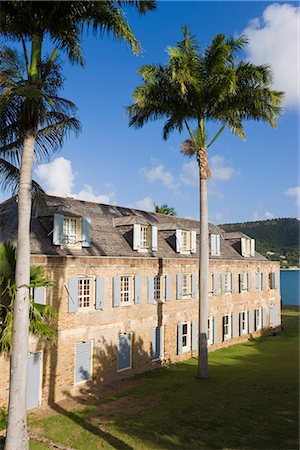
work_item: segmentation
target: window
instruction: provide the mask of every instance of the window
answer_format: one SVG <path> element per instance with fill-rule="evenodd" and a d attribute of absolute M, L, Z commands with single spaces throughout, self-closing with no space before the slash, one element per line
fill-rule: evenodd
<path fill-rule="evenodd" d="M 155 226 L 140 224 L 134 224 L 133 229 L 133 250 L 144 251 L 151 249 L 153 251 L 157 251 L 157 242 L 158 238 L 157 227 Z"/>
<path fill-rule="evenodd" d="M 229 273 L 224 273 L 224 292 L 226 293 L 230 293 L 231 291 L 231 274 Z"/>
<path fill-rule="evenodd" d="M 196 236 L 197 234 L 195 230 L 190 231 L 184 230 L 178 230 L 180 229 L 176 230 L 175 238 L 176 244 L 176 252 L 179 253 L 196 253 Z"/>
<path fill-rule="evenodd" d="M 140 243 L 140 248 L 143 249 L 147 249 L 148 247 L 148 226 L 142 225 L 141 226 Z"/>
<path fill-rule="evenodd" d="M 242 311 L 240 314 L 240 335 L 243 335 L 247 333 L 247 315 L 246 311 Z"/>
<path fill-rule="evenodd" d="M 160 326 L 162 327 L 157 327 L 152 329 L 152 359 L 155 360 L 162 358 L 163 358 L 164 348 L 164 326 Z"/>
<path fill-rule="evenodd" d="M 182 274 L 182 297 L 189 297 L 191 296 L 192 284 L 191 279 L 192 275 L 190 274 Z"/>
<path fill-rule="evenodd" d="M 269 288 L 272 289 L 277 289 L 278 287 L 278 272 L 274 273 L 273 272 L 269 274 Z"/>
<path fill-rule="evenodd" d="M 84 278 L 82 279 L 78 279 L 78 307 L 81 308 L 88 308 L 91 306 L 92 292 L 92 280 L 89 278 Z"/>
<path fill-rule="evenodd" d="M 64 217 L 63 226 L 63 243 L 68 244 L 75 244 L 77 241 L 77 219 L 73 218 Z"/>
<path fill-rule="evenodd" d="M 213 343 L 213 319 L 214 318 L 210 317 L 208 319 L 208 345 L 212 345 Z"/>
<path fill-rule="evenodd" d="M 190 249 L 190 232 L 181 230 L 183 231 L 181 231 L 182 236 L 181 240 L 182 244 L 182 251 L 189 251 Z"/>
<path fill-rule="evenodd" d="M 131 333 L 125 333 L 119 335 L 118 350 L 118 355 L 117 370 L 120 371 L 124 370 L 129 369 L 132 367 L 131 354 L 131 342 L 132 338 Z"/>
<path fill-rule="evenodd" d="M 184 323 L 182 326 L 182 352 L 184 352 L 189 351 L 191 346 L 190 329 L 190 323 Z"/>
<path fill-rule="evenodd" d="M 120 279 L 120 305 L 127 305 L 132 303 L 133 291 L 132 287 L 132 283 L 133 281 L 131 276 L 121 276 Z"/>
<path fill-rule="evenodd" d="M 241 238 L 241 252 L 242 256 L 246 257 L 250 257 L 250 256 L 254 257 L 255 255 L 255 241 L 254 239 L 246 238 Z"/>
<path fill-rule="evenodd" d="M 248 290 L 248 286 L 247 277 L 246 273 L 243 273 L 243 272 L 239 274 L 239 288 L 240 294 L 243 291 Z"/>
<path fill-rule="evenodd" d="M 261 308 L 256 308 L 255 311 L 255 331 L 256 331 L 260 329 L 261 329 Z"/>
<path fill-rule="evenodd" d="M 214 273 L 211 273 L 209 279 L 209 294 L 211 294 L 211 296 L 214 292 Z"/>
<path fill-rule="evenodd" d="M 156 300 L 156 301 L 161 299 L 161 277 L 158 275 L 154 277 L 154 300 Z"/>
<path fill-rule="evenodd" d="M 223 340 L 225 340 L 230 339 L 231 335 L 231 331 L 230 316 L 227 314 L 223 316 Z"/>
<path fill-rule="evenodd" d="M 220 235 L 212 234 L 211 235 L 211 255 L 214 256 L 220 256 Z"/>

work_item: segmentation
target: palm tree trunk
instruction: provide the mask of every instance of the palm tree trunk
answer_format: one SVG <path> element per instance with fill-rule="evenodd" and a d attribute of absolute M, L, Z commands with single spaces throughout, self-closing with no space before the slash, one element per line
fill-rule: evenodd
<path fill-rule="evenodd" d="M 20 177 L 18 197 L 18 224 L 17 247 L 16 278 L 17 294 L 14 302 L 13 323 L 12 350 L 10 360 L 10 385 L 9 398 L 8 425 L 5 446 L 5 450 L 28 450 L 26 409 L 27 386 L 27 367 L 28 345 L 29 315 L 29 294 L 30 272 L 30 242 L 29 235 L 30 231 L 31 201 L 32 168 L 34 152 L 35 137 L 33 133 L 29 133 L 25 136 L 20 171 Z"/>
<path fill-rule="evenodd" d="M 209 234 L 208 227 L 208 212 L 207 189 L 207 175 L 206 168 L 201 167 L 201 162 L 199 157 L 198 161 L 199 167 L 199 176 L 200 180 L 199 187 L 200 193 L 199 194 L 200 202 L 200 237 L 199 260 L 199 281 L 198 285 L 199 303 L 199 330 L 198 353 L 198 378 L 208 378 L 208 356 L 207 345 L 208 323 L 208 281 L 209 261 L 208 238 Z"/>

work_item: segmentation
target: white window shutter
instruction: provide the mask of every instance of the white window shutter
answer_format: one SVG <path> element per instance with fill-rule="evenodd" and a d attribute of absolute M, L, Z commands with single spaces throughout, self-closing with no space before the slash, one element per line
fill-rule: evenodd
<path fill-rule="evenodd" d="M 141 228 L 140 224 L 134 224 L 133 229 L 133 250 L 138 250 L 140 249 L 141 233 Z"/>
<path fill-rule="evenodd" d="M 182 245 L 182 230 L 178 230 L 180 229 L 176 230 L 176 232 L 175 236 L 176 240 L 175 249 L 177 253 L 181 253 Z"/>
<path fill-rule="evenodd" d="M 251 239 L 250 248 L 250 254 L 253 258 L 255 255 L 255 239 Z"/>
<path fill-rule="evenodd" d="M 158 249 L 158 231 L 156 226 L 152 226 L 151 229 L 152 234 L 151 243 L 152 247 L 152 251 L 157 251 Z"/>
<path fill-rule="evenodd" d="M 244 256 L 245 256 L 246 252 L 246 240 L 245 238 L 241 238 L 241 255 Z"/>
<path fill-rule="evenodd" d="M 56 245 L 61 245 L 63 242 L 63 234 L 64 216 L 61 214 L 54 214 L 53 225 L 53 244 Z"/>
<path fill-rule="evenodd" d="M 211 234 L 211 255 L 215 256 L 216 254 L 217 249 L 216 244 L 216 236 L 215 234 Z"/>
<path fill-rule="evenodd" d="M 220 235 L 216 235 L 216 255 L 218 255 L 219 257 L 220 253 Z"/>
<path fill-rule="evenodd" d="M 196 244 L 196 232 L 197 231 L 193 230 L 191 232 L 191 253 L 196 253 L 197 249 Z"/>

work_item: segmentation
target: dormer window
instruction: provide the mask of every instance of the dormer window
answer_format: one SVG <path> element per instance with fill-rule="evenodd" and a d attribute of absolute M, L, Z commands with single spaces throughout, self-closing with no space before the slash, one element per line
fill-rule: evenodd
<path fill-rule="evenodd" d="M 193 231 L 183 230 L 176 230 L 176 252 L 179 253 L 196 253 L 196 231 L 192 230 Z"/>
<path fill-rule="evenodd" d="M 53 225 L 53 244 L 59 246 L 64 245 L 77 246 L 76 248 L 86 247 L 90 247 L 90 223 L 89 219 L 82 217 L 69 216 L 65 216 L 62 214 L 54 214 Z"/>
<path fill-rule="evenodd" d="M 78 228 L 77 219 L 68 217 L 64 217 L 63 228 L 63 243 L 68 244 L 75 244 L 77 241 L 77 230 Z"/>
<path fill-rule="evenodd" d="M 212 234 L 211 235 L 211 255 L 214 256 L 220 256 L 220 235 Z"/>
<path fill-rule="evenodd" d="M 157 227 L 149 225 L 141 224 L 134 224 L 133 229 L 133 249 L 139 251 L 145 251 L 149 249 L 153 251 L 157 251 L 157 238 L 158 240 Z"/>
<path fill-rule="evenodd" d="M 241 252 L 242 256 L 247 257 L 254 257 L 255 255 L 255 241 L 254 239 L 246 238 L 241 238 Z"/>

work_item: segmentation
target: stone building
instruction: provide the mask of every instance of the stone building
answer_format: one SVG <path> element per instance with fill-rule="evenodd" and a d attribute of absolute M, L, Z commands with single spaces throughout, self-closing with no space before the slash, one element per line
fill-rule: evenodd
<path fill-rule="evenodd" d="M 35 302 L 53 305 L 58 309 L 56 343 L 50 346 L 47 342 L 30 337 L 30 354 L 28 358 L 28 408 L 63 399 L 67 395 L 75 395 L 86 386 L 108 383 L 147 370 L 197 355 L 198 311 L 198 257 L 199 249 L 198 222 L 190 219 L 166 216 L 150 212 L 65 198 L 48 196 L 46 208 L 32 214 L 31 229 L 31 263 L 45 266 L 46 273 L 54 282 L 53 288 L 37 288 L 34 293 Z M 231 345 L 274 330 L 280 327 L 279 263 L 267 259 L 255 251 L 255 241 L 242 233 L 226 233 L 211 223 L 209 227 L 210 261 L 208 336 L 209 351 Z M 0 205 L 0 241 L 15 241 L 17 229 L 17 200 L 13 198 Z M 1 355 L 0 404 L 6 404 L 8 395 L 8 359 Z"/>

